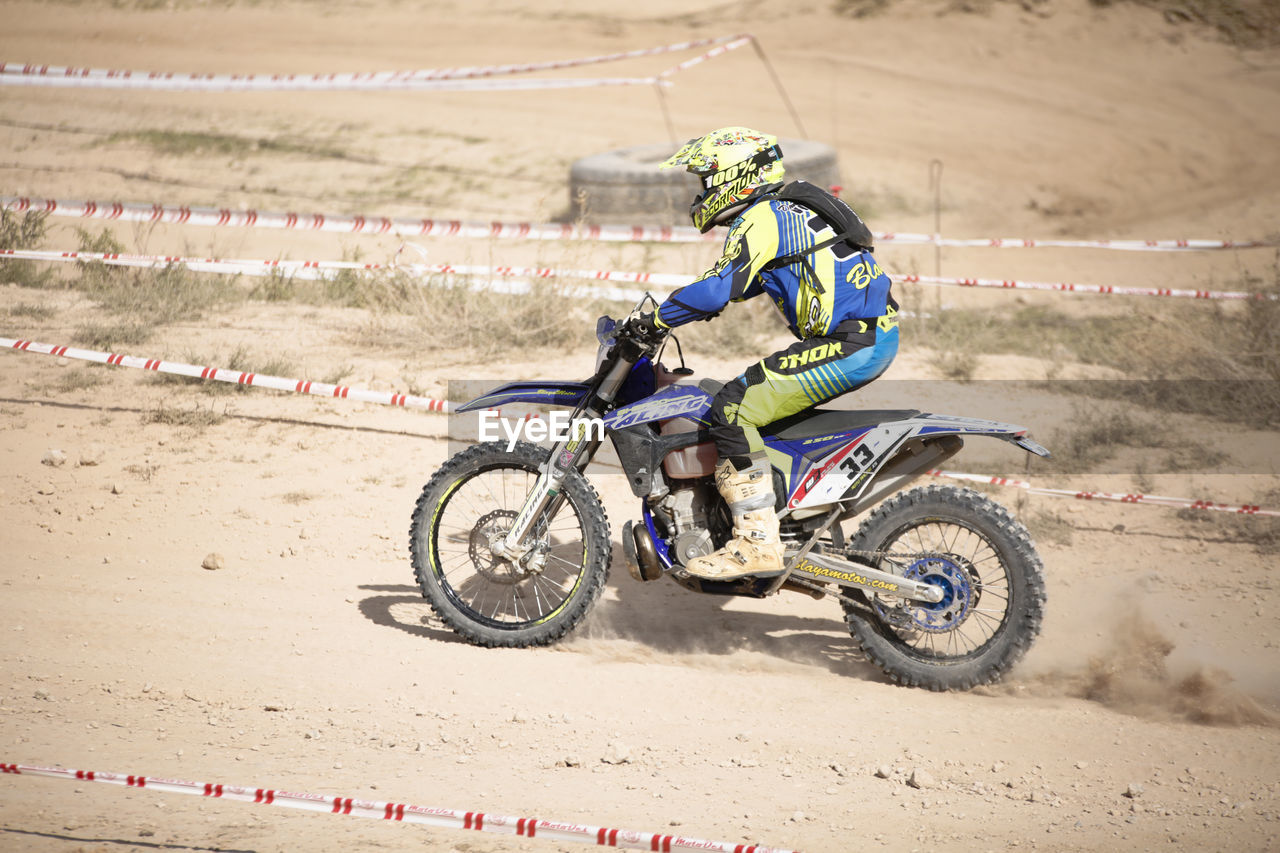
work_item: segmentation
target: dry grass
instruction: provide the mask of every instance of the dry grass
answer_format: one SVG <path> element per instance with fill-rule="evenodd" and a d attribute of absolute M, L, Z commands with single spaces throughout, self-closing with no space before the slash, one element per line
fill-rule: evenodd
<path fill-rule="evenodd" d="M 96 365 L 67 368 L 50 386 L 51 390 L 60 393 L 68 393 L 95 388 L 107 382 L 106 371 Z"/>
<path fill-rule="evenodd" d="M 1263 299 L 1242 304 L 1167 302 L 1157 312 L 1139 309 L 1098 316 L 1071 316 L 1052 307 L 1022 306 L 1000 316 L 988 311 L 940 310 L 904 325 L 904 347 L 924 347 L 938 351 L 938 371 L 949 378 L 969 379 L 968 365 L 981 356 L 1006 353 L 1109 367 L 1122 371 L 1130 380 L 1051 381 L 1046 387 L 1054 391 L 1121 400 L 1155 410 L 1197 414 L 1267 429 L 1280 425 L 1280 299 Z M 1280 294 L 1280 270 L 1271 283 L 1245 279 L 1234 288 L 1274 297 Z"/>
<path fill-rule="evenodd" d="M 36 249 L 46 234 L 48 213 L 41 211 L 29 211 L 20 215 L 6 208 L 0 208 L 0 249 Z M 47 287 L 54 279 L 54 272 L 49 265 L 27 260 L 0 260 L 0 283 L 12 283 L 23 287 L 40 288 Z"/>
<path fill-rule="evenodd" d="M 219 368 L 242 373 L 252 373 L 268 376 L 290 377 L 296 369 L 294 363 L 279 357 L 255 357 L 245 346 L 238 346 L 226 357 L 186 351 L 181 358 L 184 363 Z M 247 392 L 250 386 L 216 380 L 165 373 L 155 373 L 147 377 L 147 381 L 161 385 L 201 385 L 206 393 L 215 395 Z M 288 394 L 272 389 L 254 388 L 256 393 Z"/>
<path fill-rule="evenodd" d="M 20 302 L 5 308 L 5 314 L 11 318 L 22 318 L 39 322 L 52 319 L 57 313 L 56 309 L 44 303 L 34 303 Z"/>
<path fill-rule="evenodd" d="M 72 342 L 98 351 L 115 351 L 121 347 L 144 343 L 150 339 L 154 331 L 154 325 L 139 319 L 115 321 L 93 321 L 79 325 L 72 333 Z"/>
<path fill-rule="evenodd" d="M 399 271 L 360 278 L 360 293 L 370 310 L 370 319 L 354 333 L 353 343 L 362 347 L 419 351 L 440 348 L 464 350 L 471 358 L 498 356 L 520 358 L 523 350 L 535 358 L 533 354 L 586 341 L 594 318 L 609 309 L 570 295 L 567 284 L 552 280 L 535 280 L 527 293 L 515 294 L 475 288 L 464 279 L 435 275 L 422 279 Z"/>
<path fill-rule="evenodd" d="M 1269 517 L 1225 513 L 1206 510 L 1181 509 L 1177 511 L 1177 518 L 1184 523 L 1184 534 L 1198 538 L 1250 544 L 1260 556 L 1272 556 L 1280 553 L 1280 519 Z M 1262 506 L 1273 507 L 1280 503 L 1280 490 L 1271 490 L 1263 499 Z"/>
<path fill-rule="evenodd" d="M 161 424 L 193 428 L 198 431 L 220 423 L 226 419 L 226 411 L 219 411 L 211 405 L 204 407 L 197 403 L 188 408 L 180 408 L 167 406 L 162 403 L 143 413 L 142 424 Z"/>
<path fill-rule="evenodd" d="M 97 261 L 77 262 L 77 275 L 68 285 L 92 298 L 111 319 L 91 321 L 77 328 L 74 334 L 75 342 L 97 349 L 111 349 L 119 346 L 143 343 L 150 339 L 156 327 L 183 320 L 198 319 L 210 310 L 240 301 L 243 297 L 233 277 L 194 273 L 179 265 L 143 269 L 112 266 Z M 78 228 L 80 251 L 104 253 L 124 252 L 124 247 L 105 229 L 96 235 Z"/>
<path fill-rule="evenodd" d="M 1080 416 L 1069 426 L 1054 430 L 1048 444 L 1053 450 L 1053 457 L 1047 460 L 1037 457 L 1032 460 L 1032 468 L 1041 472 L 1059 474 L 1117 474 L 1115 458 L 1126 449 L 1134 450 L 1138 458 L 1125 463 L 1129 473 L 1142 477 L 1155 473 L 1211 470 L 1229 459 L 1229 455 L 1198 441 L 1173 432 L 1167 422 L 1153 417 L 1138 417 L 1126 411 L 1113 411 Z"/>
<path fill-rule="evenodd" d="M 1185 23 L 1211 27 L 1227 42 L 1243 47 L 1262 48 L 1280 44 L 1280 6 L 1273 0 L 1127 0 L 1159 11 L 1167 22 L 1177 24 Z M 1125 0 L 1090 0 L 1093 5 L 1103 7 L 1117 5 Z"/>
<path fill-rule="evenodd" d="M 1280 6 L 1273 0 L 1090 0 L 1091 5 L 1106 8 L 1127 2 L 1144 6 L 1160 13 L 1160 18 L 1152 16 L 1151 23 L 1153 31 L 1160 26 L 1161 18 L 1165 24 L 1197 26 L 1217 32 L 1220 37 L 1231 44 L 1248 48 L 1263 48 L 1280 44 Z M 1049 0 L 934 0 L 934 7 L 939 15 L 954 13 L 987 14 L 995 5 L 1016 3 L 1026 12 L 1042 14 L 1041 7 L 1051 11 Z M 898 3 L 894 0 L 834 0 L 832 8 L 835 13 L 852 18 L 861 18 L 882 13 Z"/>
<path fill-rule="evenodd" d="M 145 145 L 157 153 L 179 157 L 194 155 L 214 155 L 240 157 L 261 153 L 296 154 L 314 158 L 347 159 L 347 152 L 333 146 L 307 142 L 291 136 L 277 138 L 247 137 L 224 133 L 176 131 L 163 129 L 144 129 L 111 134 L 99 144 L 106 146 L 131 143 Z"/>

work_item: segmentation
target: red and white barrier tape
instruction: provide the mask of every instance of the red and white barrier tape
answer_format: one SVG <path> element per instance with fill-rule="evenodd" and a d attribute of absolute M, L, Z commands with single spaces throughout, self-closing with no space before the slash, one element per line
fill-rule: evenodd
<path fill-rule="evenodd" d="M 722 242 L 723 235 L 686 226 L 661 227 L 653 226 L 593 225 L 517 222 L 489 222 L 420 218 L 238 210 L 191 206 L 0 196 L 0 205 L 15 212 L 38 211 L 61 217 L 206 226 L 226 226 L 347 233 L 384 234 L 492 239 L 681 243 Z M 1085 241 L 1025 240 L 1006 238 L 963 240 L 916 233 L 876 232 L 872 235 L 878 243 L 886 243 L 999 248 L 1085 248 L 1175 252 L 1268 247 L 1278 245 L 1273 241 L 1176 240 L 1125 241 L 1121 240 Z"/>
<path fill-rule="evenodd" d="M 422 409 L 431 412 L 447 413 L 453 407 L 446 401 L 390 392 L 381 392 L 302 380 L 260 375 L 252 373 L 95 351 L 10 338 L 0 337 L 0 348 L 42 354 L 244 385 L 319 396 Z M 934 469 L 928 472 L 931 476 L 1019 488 L 1038 495 L 1195 509 L 1274 517 L 1280 517 L 1280 511 L 1262 508 L 1256 505 L 1228 505 L 1210 501 L 1139 494 L 1124 494 L 1035 487 L 1028 481 Z M 538 416 L 527 414 L 520 417 L 531 419 Z"/>
<path fill-rule="evenodd" d="M 483 79 L 475 80 L 461 79 L 351 79 L 343 81 L 315 80 L 311 79 L 275 80 L 265 78 L 225 79 L 223 74 L 200 80 L 194 75 L 172 77 L 158 74 L 148 77 L 47 77 L 0 74 L 0 85 L 35 87 L 78 88 L 125 88 L 172 91 L 224 92 L 229 91 L 331 91 L 335 90 L 368 91 L 513 91 L 659 84 L 665 82 L 654 77 L 640 78 Z"/>
<path fill-rule="evenodd" d="M 453 275 L 476 278 L 551 279 L 563 278 L 634 283 L 677 289 L 694 281 L 697 277 L 687 274 L 499 266 L 440 264 L 387 264 L 316 260 L 294 260 L 228 259 L 67 251 L 0 249 L 0 257 L 49 262 L 81 262 L 96 261 L 115 266 L 154 267 L 177 264 L 198 272 L 267 276 L 280 273 L 303 279 L 331 278 L 342 270 L 369 272 L 397 270 L 414 275 Z M 908 275 L 894 277 L 898 282 L 948 286 L 1038 290 L 1109 295 L 1134 295 L 1226 300 L 1277 299 L 1275 295 L 1250 292 L 1139 288 L 1063 283 L 1047 283 Z M 588 287 L 566 289 L 566 294 L 615 300 L 638 301 L 645 293 L 639 289 Z M 519 285 L 501 285 L 491 282 L 484 289 L 513 293 L 527 292 L 529 287 Z"/>
<path fill-rule="evenodd" d="M 184 794 L 318 812 L 387 820 L 453 829 L 459 829 L 624 849 L 671 852 L 684 850 L 717 851 L 721 853 L 797 853 L 793 851 L 763 846 L 703 840 L 663 834 L 581 825 L 529 817 L 513 817 L 432 807 L 257 788 L 195 782 L 146 776 L 0 763 L 0 773 L 82 782 L 93 782 L 179 794 Z"/>
<path fill-rule="evenodd" d="M 703 234 L 690 227 L 612 226 L 517 222 L 489 222 L 373 216 L 343 216 L 317 213 L 269 212 L 192 207 L 0 196 L 0 205 L 16 212 L 46 212 L 53 216 L 122 221 L 209 226 L 230 226 L 324 232 L 501 239 L 624 242 L 715 242 L 723 239 L 722 235 Z"/>
<path fill-rule="evenodd" d="M 465 89 L 556 88 L 570 86 L 652 84 L 676 72 L 750 42 L 754 37 L 745 33 L 589 57 L 545 62 L 404 71 L 339 73 L 304 75 L 210 74 L 137 71 L 11 63 L 0 63 L 0 85 L 56 86 L 61 87 L 119 87 L 176 90 L 234 91 L 300 90 Z M 704 47 L 710 45 L 721 45 L 708 53 L 663 72 L 658 77 L 504 81 L 480 79 L 591 65 Z"/>
<path fill-rule="evenodd" d="M 897 281 L 932 285 L 1050 291 L 1112 295 L 1128 295 L 1225 300 L 1277 299 L 1276 295 L 1255 292 L 1196 290 L 1161 288 L 1142 288 L 1073 283 L 1054 283 L 974 278 L 953 278 L 916 275 L 894 276 Z"/>
<path fill-rule="evenodd" d="M 1231 505 L 1201 500 L 1134 493 L 1130 494 L 1035 487 L 1028 481 L 935 469 L 928 472 L 931 476 L 965 481 L 1018 488 L 1034 495 L 1139 504 L 1146 504 L 1174 508 L 1198 509 L 1247 515 L 1255 515 L 1280 518 L 1280 510 L 1264 509 L 1256 505 Z"/>
<path fill-rule="evenodd" d="M 302 394 L 421 409 L 432 412 L 447 413 L 452 407 L 447 401 L 399 393 L 374 391 L 305 380 L 285 378 L 232 370 L 116 354 L 0 337 L 0 349 L 9 349 L 171 374 Z"/>
<path fill-rule="evenodd" d="M 1243 241 L 1196 239 L 1150 240 L 1068 240 L 1005 238 L 956 239 L 913 234 L 901 236 L 910 242 L 925 242 L 946 247 L 995 248 L 1072 248 L 1105 249 L 1128 251 L 1193 251 L 1273 247 L 1278 245 L 1275 240 Z M 915 239 L 922 236 L 926 238 L 922 241 Z"/>
<path fill-rule="evenodd" d="M 420 277 L 435 275 L 512 279 L 516 282 L 475 282 L 471 289 L 519 294 L 526 293 L 532 288 L 519 280 L 565 278 L 625 282 L 663 286 L 681 286 L 695 280 L 691 275 L 525 267 L 412 263 L 408 264 L 391 264 L 314 260 L 304 261 L 200 258 L 112 253 L 0 249 L 0 258 L 55 262 L 99 262 L 114 266 L 152 268 L 176 265 L 198 272 L 221 274 L 260 276 L 282 275 L 308 280 L 333 278 L 344 270 L 363 274 L 397 271 Z M 638 302 L 647 291 L 627 288 L 593 286 L 563 288 L 564 295 L 611 300 Z"/>
<path fill-rule="evenodd" d="M 745 34 L 741 36 L 729 37 L 724 43 L 701 55 L 682 62 L 659 73 L 656 79 L 663 80 L 675 74 L 719 56 L 753 41 L 755 36 Z"/>

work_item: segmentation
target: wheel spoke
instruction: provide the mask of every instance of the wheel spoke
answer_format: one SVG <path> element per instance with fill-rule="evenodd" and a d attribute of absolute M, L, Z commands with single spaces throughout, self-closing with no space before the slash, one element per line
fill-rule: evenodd
<path fill-rule="evenodd" d="M 580 554 L 586 532 L 577 507 L 569 500 L 563 502 L 553 517 L 545 520 L 530 534 L 544 551 L 545 562 L 541 570 L 527 572 L 493 556 L 488 542 L 508 529 L 537 479 L 537 473 L 518 466 L 503 466 L 479 470 L 455 486 L 436 514 L 436 567 L 442 585 L 453 604 L 480 621 L 508 628 L 533 624 L 562 606 L 586 568 L 583 559 L 570 560 L 561 554 Z"/>
<path fill-rule="evenodd" d="M 947 598 L 936 605 L 914 605 L 898 611 L 902 615 L 888 623 L 898 642 L 924 656 L 945 659 L 961 658 L 981 650 L 997 635 L 1009 612 L 1010 593 L 1009 569 L 992 543 L 978 530 L 956 520 L 934 519 L 923 523 L 909 524 L 883 542 L 878 550 L 897 565 L 897 571 L 922 582 L 940 584 L 947 590 Z M 984 606 L 976 608 L 979 598 Z"/>

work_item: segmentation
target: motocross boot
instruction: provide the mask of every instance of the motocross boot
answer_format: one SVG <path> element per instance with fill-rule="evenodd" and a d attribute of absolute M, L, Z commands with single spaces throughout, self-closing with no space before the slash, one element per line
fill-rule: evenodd
<path fill-rule="evenodd" d="M 779 521 L 776 514 L 771 465 L 762 453 L 751 455 L 751 466 L 739 471 L 729 459 L 721 460 L 716 469 L 715 481 L 718 490 L 730 508 L 734 523 L 734 537 L 718 552 L 690 560 L 684 568 L 692 575 L 707 580 L 731 580 L 750 575 L 782 571 L 784 547 L 779 538 Z"/>

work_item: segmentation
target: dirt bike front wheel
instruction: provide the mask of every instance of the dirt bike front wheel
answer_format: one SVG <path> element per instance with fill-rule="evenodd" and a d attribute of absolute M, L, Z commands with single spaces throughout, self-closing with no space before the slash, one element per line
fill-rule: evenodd
<path fill-rule="evenodd" d="M 848 548 L 862 555 L 874 553 L 881 569 L 944 588 L 944 599 L 934 604 L 870 595 L 867 608 L 845 603 L 845 618 L 851 633 L 872 662 L 899 683 L 937 690 L 964 689 L 998 680 L 1028 649 L 1040 630 L 1046 598 L 1042 563 L 1024 526 L 999 504 L 971 489 L 935 485 L 902 492 L 880 506 L 863 521 Z"/>
<path fill-rule="evenodd" d="M 412 515 L 410 549 L 415 576 L 424 597 L 444 623 L 471 642 L 484 646 L 525 647 L 549 644 L 561 638 L 583 618 L 599 596 L 607 579 L 610 556 L 610 537 L 604 509 L 594 489 L 579 471 L 569 472 L 561 486 L 564 498 L 554 516 L 536 524 L 531 533 L 533 547 L 527 559 L 514 561 L 495 555 L 490 545 L 510 529 L 547 456 L 547 451 L 526 443 L 518 443 L 510 453 L 501 442 L 474 446 L 449 459 L 425 486 Z"/>

